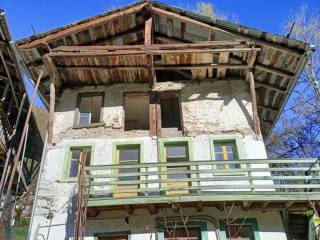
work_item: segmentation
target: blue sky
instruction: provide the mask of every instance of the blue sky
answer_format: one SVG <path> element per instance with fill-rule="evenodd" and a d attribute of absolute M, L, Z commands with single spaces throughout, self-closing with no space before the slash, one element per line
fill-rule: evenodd
<path fill-rule="evenodd" d="M 26 1 L 18 0 L 0 0 L 0 7 L 6 11 L 12 35 L 15 40 L 26 37 L 33 34 L 31 25 L 33 25 L 37 33 L 77 21 L 115 8 L 133 3 L 135 1 L 129 0 L 78 0 L 74 1 L 68 0 L 56 0 L 52 1 L 38 0 L 30 0 Z M 320 0 L 307 0 L 303 1 L 299 0 L 213 0 L 203 2 L 211 2 L 218 9 L 224 12 L 237 15 L 240 23 L 252 27 L 262 30 L 274 33 L 281 33 L 281 27 L 287 18 L 290 11 L 296 9 L 303 4 L 307 4 L 311 8 L 320 8 Z M 164 0 L 161 1 L 176 6 L 191 9 L 195 9 L 197 1 L 186 0 L 182 1 L 176 0 Z"/>
<path fill-rule="evenodd" d="M 115 8 L 131 4 L 137 1 L 131 0 L 78 0 L 74 1 L 70 0 L 56 0 L 52 1 L 38 0 L 0 0 L 0 8 L 5 10 L 13 40 L 17 40 L 29 36 L 33 34 L 32 25 L 37 33 L 42 32 L 93 16 Z M 264 31 L 281 34 L 281 28 L 284 24 L 290 12 L 298 9 L 301 5 L 306 4 L 312 9 L 316 8 L 320 8 L 320 0 L 223 0 L 199 1 L 183 0 L 161 0 L 165 3 L 190 10 L 195 10 L 197 2 L 210 2 L 220 11 L 232 15 L 236 15 L 241 24 L 257 28 Z M 30 82 L 26 80 L 26 76 L 24 78 L 28 91 L 30 97 L 33 88 Z M 37 96 L 35 105 L 42 106 L 41 101 Z"/>

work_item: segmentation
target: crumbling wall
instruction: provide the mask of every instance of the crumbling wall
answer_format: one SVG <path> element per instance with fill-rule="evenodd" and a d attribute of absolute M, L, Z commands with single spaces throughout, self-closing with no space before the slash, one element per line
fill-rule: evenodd
<path fill-rule="evenodd" d="M 169 84 L 163 83 L 159 83 L 155 89 L 156 91 L 173 90 L 180 90 L 180 95 L 182 115 L 182 123 L 185 136 L 195 136 L 201 134 L 240 133 L 244 135 L 253 135 L 252 126 L 252 108 L 248 88 L 244 80 L 223 81 L 203 81 L 200 83 L 188 83 L 181 84 L 173 83 Z M 54 139 L 69 138 L 116 136 L 145 136 L 149 134 L 148 131 L 139 130 L 137 131 L 124 131 L 124 119 L 125 115 L 123 97 L 124 92 L 131 92 L 138 91 L 149 92 L 148 84 L 117 84 L 111 86 L 87 87 L 64 90 L 55 111 L 54 130 Z M 80 92 L 105 92 L 105 98 L 103 110 L 103 119 L 104 127 L 73 129 L 77 96 Z"/>

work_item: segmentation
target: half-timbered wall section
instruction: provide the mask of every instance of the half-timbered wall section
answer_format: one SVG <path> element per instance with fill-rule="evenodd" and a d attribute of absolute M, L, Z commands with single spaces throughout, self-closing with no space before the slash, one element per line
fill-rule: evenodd
<path fill-rule="evenodd" d="M 193 239 L 228 239 L 224 217 L 224 203 L 229 206 L 235 205 L 234 212 L 240 219 L 231 227 L 235 232 L 242 220 L 247 225 L 238 237 L 249 239 L 270 239 L 285 240 L 287 224 L 282 224 L 280 211 L 301 211 L 308 200 L 320 198 L 319 187 L 319 165 L 312 159 L 275 160 L 267 158 L 263 139 L 267 137 L 278 117 L 293 87 L 310 51 L 308 44 L 220 20 L 214 20 L 156 2 L 145 1 L 21 40 L 16 43 L 25 65 L 34 79 L 38 70 L 44 71 L 40 89 L 49 104 L 48 140 L 49 146 L 45 158 L 31 226 L 31 237 L 45 236 L 49 239 L 67 238 L 84 236 L 88 239 L 153 239 L 168 239 L 168 234 L 161 223 L 161 211 L 167 211 L 169 225 L 179 221 L 177 213 L 181 204 L 191 219 L 189 223 Z M 186 239 L 180 225 L 179 232 L 181 239 Z"/>

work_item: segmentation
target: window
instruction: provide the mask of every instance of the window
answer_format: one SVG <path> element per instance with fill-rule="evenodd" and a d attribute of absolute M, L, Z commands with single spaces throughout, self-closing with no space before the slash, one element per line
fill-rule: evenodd
<path fill-rule="evenodd" d="M 186 222 L 186 226 L 188 231 L 188 235 L 187 233 L 184 224 L 181 222 L 177 221 L 171 222 L 170 220 L 166 223 L 166 227 L 162 224 L 161 223 L 157 225 L 157 229 L 159 230 L 158 235 L 156 239 L 161 240 L 205 240 L 209 239 L 207 226 L 207 222 L 205 221 L 197 221 L 189 220 Z M 189 239 L 188 237 L 189 234 Z"/>
<path fill-rule="evenodd" d="M 125 181 L 129 181 L 129 183 L 115 185 L 115 189 L 120 191 L 120 193 L 115 193 L 113 197 L 120 197 L 137 196 L 137 192 L 124 193 L 126 192 L 121 193 L 121 190 L 132 189 L 138 189 L 140 184 L 135 183 L 129 184 L 134 181 L 139 181 L 140 177 L 138 175 L 140 171 L 138 165 L 140 162 L 140 144 L 130 144 L 128 145 L 116 145 L 116 161 L 120 166 L 116 171 L 117 174 L 121 174 L 117 179 L 120 183 Z M 130 176 L 120 176 L 128 174 Z M 121 167 L 121 165 L 130 165 L 126 166 Z M 136 166 L 131 166 L 132 163 Z"/>
<path fill-rule="evenodd" d="M 93 125 L 101 122 L 101 110 L 103 102 L 104 94 L 102 93 L 82 93 L 78 95 L 77 105 L 77 109 L 76 113 L 79 115 L 74 119 L 76 119 L 75 124 L 75 126 L 79 127 Z"/>
<path fill-rule="evenodd" d="M 125 231 L 121 232 L 105 233 L 97 233 L 93 235 L 95 235 L 95 239 L 100 240 L 126 240 L 130 239 L 130 234 L 132 234 L 128 231 Z"/>
<path fill-rule="evenodd" d="M 189 184 L 188 179 L 190 179 L 190 174 L 187 172 L 190 170 L 189 166 L 185 162 L 190 160 L 190 156 L 189 141 L 161 140 L 161 161 L 165 162 L 170 163 L 171 166 L 166 166 L 165 172 L 166 170 L 167 174 L 161 178 L 166 179 L 169 181 L 161 185 L 169 190 L 164 191 L 166 195 L 174 195 L 189 194 Z M 175 190 L 178 188 L 183 188 L 180 190 Z"/>
<path fill-rule="evenodd" d="M 122 235 L 124 236 L 112 236 L 98 237 L 98 240 L 128 240 L 128 236 L 126 235 Z"/>
<path fill-rule="evenodd" d="M 70 159 L 68 167 L 66 176 L 68 177 L 66 178 L 73 178 L 78 176 L 79 166 L 80 162 L 84 162 L 86 167 L 90 165 L 91 152 L 91 148 L 71 148 L 70 151 Z"/>
<path fill-rule="evenodd" d="M 140 159 L 140 146 L 138 145 L 133 145 L 135 146 L 122 147 L 118 147 L 117 151 L 118 153 L 118 162 L 120 165 L 127 164 L 138 164 Z M 120 168 L 118 173 L 137 173 L 139 172 L 139 168 L 134 168 L 130 167 L 128 168 Z M 118 180 L 121 181 L 134 181 L 139 179 L 139 177 L 137 176 L 131 176 L 127 177 L 119 177 Z"/>
<path fill-rule="evenodd" d="M 199 227 L 187 227 L 188 233 L 188 235 L 184 227 L 178 227 L 176 228 L 168 228 L 164 233 L 164 240 L 201 240 L 201 228 Z M 189 235 L 189 239 L 188 237 Z"/>
<path fill-rule="evenodd" d="M 179 98 L 176 96 L 162 96 L 160 97 L 161 117 L 161 127 L 164 128 L 173 128 L 177 130 L 181 130 L 180 105 Z"/>
<path fill-rule="evenodd" d="M 235 224 L 236 225 L 231 225 L 228 227 L 227 228 L 226 235 L 227 233 L 227 239 L 230 240 L 255 240 L 254 235 L 254 233 L 251 225 L 247 225 Z"/>
<path fill-rule="evenodd" d="M 188 147 L 186 143 L 178 143 L 176 144 L 166 144 L 165 146 L 165 150 L 166 162 L 170 163 L 187 161 L 189 160 L 188 151 Z M 172 167 L 174 166 L 170 167 L 167 167 L 167 171 L 170 172 L 181 172 L 181 173 L 171 174 L 170 174 L 166 177 L 169 179 L 184 179 L 188 177 L 186 173 L 183 173 L 184 172 L 188 170 L 187 166 L 178 166 Z"/>
<path fill-rule="evenodd" d="M 125 111 L 125 131 L 136 130 L 148 130 L 149 128 L 149 95 L 146 93 L 126 93 L 124 99 L 125 101 L 124 105 Z"/>
<path fill-rule="evenodd" d="M 260 238 L 258 226 L 257 222 L 255 218 L 248 218 L 244 219 L 236 219 L 233 223 L 228 226 L 227 225 L 224 220 L 220 220 L 219 224 L 220 226 L 220 235 L 222 240 L 260 240 Z"/>
<path fill-rule="evenodd" d="M 217 168 L 220 169 L 231 169 L 240 168 L 240 164 L 230 164 L 229 165 L 228 160 L 234 160 L 238 159 L 238 156 L 235 142 L 233 141 L 224 141 L 222 142 L 218 141 L 214 141 L 214 148 L 215 160 L 222 161 L 224 161 L 224 164 L 221 164 L 217 165 Z"/>

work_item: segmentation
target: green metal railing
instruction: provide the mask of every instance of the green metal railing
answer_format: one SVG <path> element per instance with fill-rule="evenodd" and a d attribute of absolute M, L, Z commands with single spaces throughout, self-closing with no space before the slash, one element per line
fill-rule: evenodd
<path fill-rule="evenodd" d="M 89 205 L 97 205 L 153 202 L 153 203 L 165 201 L 183 201 L 204 200 L 202 201 L 239 200 L 320 200 L 320 170 L 319 163 L 314 159 L 297 159 L 293 160 L 283 159 L 270 160 L 262 159 L 251 159 L 249 160 L 238 160 L 228 161 L 228 165 L 221 161 L 194 161 L 169 163 L 165 162 L 133 164 L 109 165 L 101 165 L 86 167 L 86 172 L 87 186 L 89 189 Z M 239 169 L 234 167 L 239 165 Z"/>

